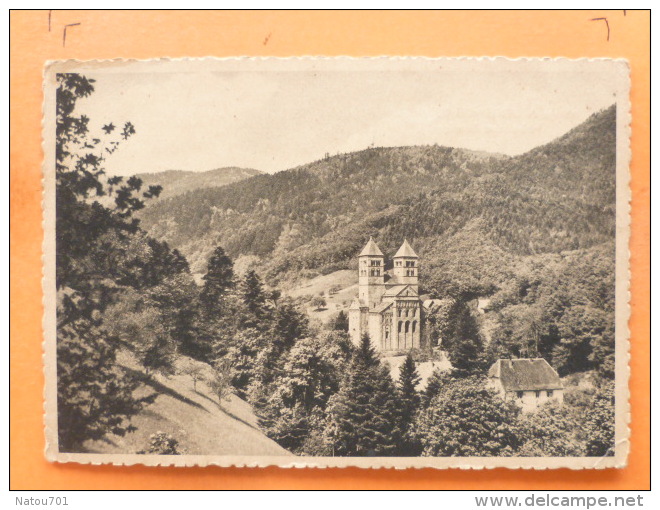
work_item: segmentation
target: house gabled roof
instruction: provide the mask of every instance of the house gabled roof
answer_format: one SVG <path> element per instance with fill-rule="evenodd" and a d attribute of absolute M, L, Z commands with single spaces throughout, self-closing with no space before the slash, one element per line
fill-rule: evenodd
<path fill-rule="evenodd" d="M 557 373 L 548 363 L 544 358 L 536 358 L 534 359 L 500 359 L 493 364 L 489 371 L 489 377 L 499 379 L 505 391 L 543 390 L 550 389 L 562 389 L 563 386 Z"/>
<path fill-rule="evenodd" d="M 399 249 L 394 256 L 394 258 L 407 257 L 419 258 L 410 245 L 406 238 L 403 243 Z"/>
<path fill-rule="evenodd" d="M 382 252 L 376 244 L 372 237 L 370 237 L 369 240 L 359 255 L 359 257 L 366 256 L 384 256 Z"/>

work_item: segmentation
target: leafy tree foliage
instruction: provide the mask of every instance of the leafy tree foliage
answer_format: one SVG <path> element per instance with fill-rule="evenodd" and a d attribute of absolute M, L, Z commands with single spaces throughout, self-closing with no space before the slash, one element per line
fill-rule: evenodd
<path fill-rule="evenodd" d="M 178 440 L 171 435 L 163 432 L 157 432 L 151 435 L 150 434 L 148 449 L 136 452 L 139 454 L 174 455 L 179 455 L 183 453 Z"/>
<path fill-rule="evenodd" d="M 122 435 L 131 430 L 130 418 L 156 397 L 137 398 L 134 393 L 140 382 L 116 362 L 119 348 L 130 348 L 147 370 L 169 371 L 175 347 L 173 335 L 185 336 L 187 327 L 181 315 L 186 313 L 166 290 L 179 275 L 189 274 L 188 262 L 178 251 L 170 249 L 166 243 L 149 238 L 140 228 L 134 214 L 144 207 L 144 201 L 159 195 L 160 186 L 150 186 L 144 190 L 140 179 L 106 176 L 104 169 L 104 161 L 135 133 L 135 128 L 129 121 L 120 127 L 108 122 L 99 135 L 92 134 L 89 129 L 90 118 L 75 113 L 76 102 L 94 92 L 94 81 L 78 74 L 61 74 L 57 76 L 56 109 L 56 284 L 58 292 L 57 317 L 58 329 L 57 338 L 59 446 L 62 451 L 83 451 L 85 440 L 98 439 L 109 433 Z M 143 304 L 129 298 L 133 289 L 139 289 L 145 296 Z M 120 309 L 126 313 L 122 316 L 116 314 Z"/>
<path fill-rule="evenodd" d="M 92 320 L 81 317 L 66 322 L 58 321 L 57 362 L 58 384 L 58 440 L 60 452 L 80 452 L 84 441 L 102 439 L 108 432 L 122 436 L 135 429 L 130 425 L 129 418 L 140 410 L 143 404 L 150 402 L 154 397 L 137 399 L 132 394 L 139 384 L 116 364 L 116 348 L 108 339 L 107 334 Z"/>
<path fill-rule="evenodd" d="M 337 391 L 343 370 L 347 363 L 346 354 L 334 333 L 322 337 L 298 339 L 290 350 L 280 355 L 277 362 L 281 369 L 271 371 L 272 378 L 265 377 L 269 370 L 258 370 L 248 390 L 248 400 L 255 406 L 263 429 L 267 435 L 289 450 L 298 453 L 310 454 L 305 445 L 316 451 L 324 448 L 327 442 L 322 433 L 325 425 L 325 410 L 329 397 Z M 264 363 L 259 359 L 258 364 Z"/>
<path fill-rule="evenodd" d="M 133 290 L 129 290 L 117 296 L 117 302 L 107 308 L 104 315 L 104 320 L 110 333 L 135 354 L 136 358 L 149 374 L 154 371 L 172 375 L 175 349 L 174 341 L 167 330 L 158 310 L 152 303 Z"/>
<path fill-rule="evenodd" d="M 578 251 L 556 256 L 547 256 L 533 263 L 510 284 L 504 287 L 493 297 L 490 307 L 497 315 L 497 328 L 493 331 L 492 340 L 489 350 L 491 357 L 542 356 L 563 375 L 595 369 L 605 378 L 614 378 L 614 271 L 613 244 L 609 243 L 586 251 Z"/>
<path fill-rule="evenodd" d="M 420 396 L 416 388 L 421 380 L 412 357 L 409 353 L 400 368 L 399 378 L 397 384 L 404 426 L 408 426 L 411 423 L 420 404 Z"/>
<path fill-rule="evenodd" d="M 520 410 L 514 403 L 504 401 L 492 390 L 487 388 L 484 380 L 477 377 L 459 379 L 455 378 L 445 384 L 427 408 L 421 412 L 415 425 L 415 432 L 423 448 L 423 456 L 510 456 L 515 454 L 523 440 L 517 421 Z"/>
<path fill-rule="evenodd" d="M 609 383 L 600 388 L 596 394 L 587 417 L 586 432 L 587 439 L 586 450 L 586 455 L 598 457 L 614 455 L 615 423 L 615 398 L 613 385 Z"/>
<path fill-rule="evenodd" d="M 584 445 L 586 440 L 583 436 L 584 416 L 571 406 L 563 406 L 551 401 L 535 412 L 521 416 L 521 432 L 525 441 L 517 454 L 521 456 L 557 457 L 570 456 L 583 456 L 585 452 Z"/>
<path fill-rule="evenodd" d="M 222 406 L 222 403 L 230 399 L 232 394 L 231 381 L 231 366 L 229 360 L 223 360 L 215 363 L 213 374 L 213 378 L 208 383 L 211 390 L 218 399 L 218 403 Z"/>
<path fill-rule="evenodd" d="M 317 311 L 322 309 L 325 308 L 326 304 L 326 300 L 322 297 L 319 296 L 313 297 L 309 304 Z"/>

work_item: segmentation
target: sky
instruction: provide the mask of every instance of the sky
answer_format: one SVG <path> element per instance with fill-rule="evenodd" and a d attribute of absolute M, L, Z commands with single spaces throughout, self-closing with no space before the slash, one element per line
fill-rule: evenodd
<path fill-rule="evenodd" d="M 607 62 L 472 60 L 387 59 L 253 60 L 141 63 L 79 70 L 96 81 L 94 94 L 78 102 L 78 112 L 89 116 L 93 134 L 109 121 L 118 126 L 130 120 L 137 132 L 106 160 L 107 173 L 121 175 L 177 169 L 200 171 L 229 166 L 251 168 L 270 173 L 291 168 L 331 155 L 361 150 L 371 146 L 396 146 L 433 144 L 514 155 L 523 153 L 562 135 L 594 113 L 617 102 L 613 69 Z"/>

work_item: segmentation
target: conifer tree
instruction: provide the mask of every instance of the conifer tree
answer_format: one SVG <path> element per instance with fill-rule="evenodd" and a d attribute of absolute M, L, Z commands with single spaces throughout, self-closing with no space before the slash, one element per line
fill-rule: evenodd
<path fill-rule="evenodd" d="M 420 396 L 416 389 L 421 379 L 416 368 L 415 363 L 409 352 L 404 362 L 401 366 L 397 387 L 400 415 L 400 424 L 404 437 L 400 449 L 400 454 L 407 456 L 415 456 L 418 452 L 418 447 L 411 433 L 411 426 L 414 420 L 420 405 Z"/>
<path fill-rule="evenodd" d="M 428 407 L 431 402 L 439 393 L 443 386 L 446 382 L 448 377 L 446 373 L 437 368 L 436 368 L 428 379 L 422 395 L 422 403 L 424 407 Z"/>
<path fill-rule="evenodd" d="M 484 370 L 486 366 L 486 362 L 483 341 L 477 324 L 467 304 L 462 303 L 455 308 L 456 313 L 453 336 L 447 344 L 448 356 L 451 363 L 454 369 L 454 375 L 460 377 L 465 377 L 475 374 Z"/>
<path fill-rule="evenodd" d="M 401 365 L 397 387 L 401 404 L 401 410 L 405 425 L 411 423 L 412 419 L 420 404 L 420 396 L 416 389 L 421 379 L 418 373 L 413 358 L 409 352 L 403 364 Z"/>
<path fill-rule="evenodd" d="M 307 335 L 308 331 L 308 319 L 306 315 L 298 310 L 291 302 L 283 301 L 273 313 L 271 333 L 273 338 L 273 344 L 278 355 L 292 347 L 296 341 Z"/>
<path fill-rule="evenodd" d="M 347 314 L 342 310 L 341 310 L 334 319 L 332 323 L 332 329 L 338 331 L 348 331 L 349 326 Z"/>
<path fill-rule="evenodd" d="M 387 367 L 382 365 L 370 343 L 369 337 L 365 333 L 353 357 L 349 370 L 338 393 L 331 398 L 328 407 L 329 424 L 326 432 L 333 446 L 334 454 L 342 456 L 389 456 L 396 455 L 402 438 L 400 423 L 400 414 L 397 407 L 396 390 Z"/>
<path fill-rule="evenodd" d="M 209 260 L 207 272 L 203 277 L 204 283 L 202 290 L 200 294 L 200 299 L 207 313 L 218 313 L 221 308 L 221 304 L 228 291 L 233 287 L 234 281 L 233 262 L 225 253 L 224 249 L 218 245 Z"/>
<path fill-rule="evenodd" d="M 261 280 L 258 275 L 254 270 L 249 270 L 245 276 L 241 283 L 240 294 L 243 302 L 250 317 L 246 318 L 247 323 L 246 326 L 259 328 L 263 330 L 265 325 L 264 321 L 266 313 L 266 297 Z"/>

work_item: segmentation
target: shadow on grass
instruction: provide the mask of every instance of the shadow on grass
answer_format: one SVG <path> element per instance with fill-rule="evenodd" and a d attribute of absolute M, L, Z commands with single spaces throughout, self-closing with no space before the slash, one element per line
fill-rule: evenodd
<path fill-rule="evenodd" d="M 149 386 L 159 394 L 169 396 L 189 405 L 193 406 L 209 413 L 210 411 L 200 404 L 192 400 L 173 389 L 152 378 L 140 371 L 130 368 L 124 367 L 127 373 L 141 382 L 146 385 Z"/>
<path fill-rule="evenodd" d="M 219 403 L 215 400 L 206 395 L 199 392 L 199 391 L 195 390 L 195 393 L 201 397 L 205 398 L 216 406 L 224 413 L 230 417 L 256 430 L 260 430 L 252 424 L 235 415 L 231 412 L 225 408 Z"/>

